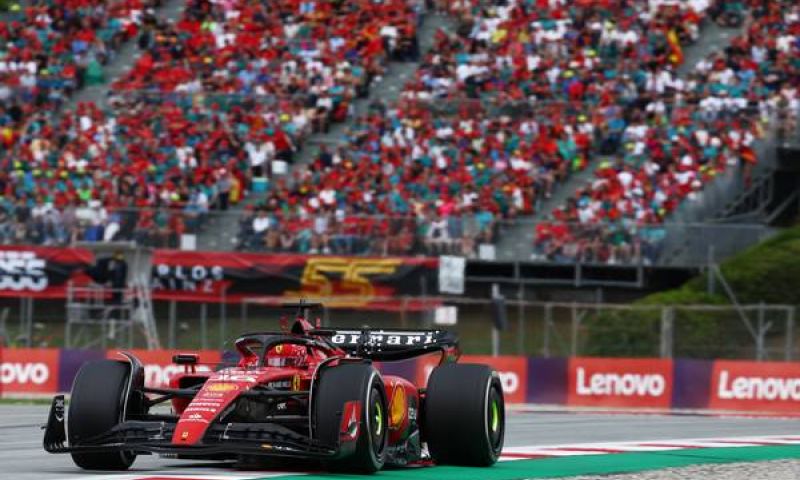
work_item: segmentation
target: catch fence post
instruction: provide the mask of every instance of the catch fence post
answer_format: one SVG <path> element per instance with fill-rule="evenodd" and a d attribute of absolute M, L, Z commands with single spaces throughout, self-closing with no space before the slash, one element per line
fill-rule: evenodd
<path fill-rule="evenodd" d="M 666 306 L 661 308 L 661 324 L 660 347 L 660 358 L 671 358 L 673 355 L 674 320 L 674 307 Z"/>
<path fill-rule="evenodd" d="M 201 341 L 202 349 L 205 350 L 208 348 L 207 327 L 207 303 L 203 302 L 200 307 L 200 321 L 201 337 Z"/>
<path fill-rule="evenodd" d="M 169 316 L 168 335 L 169 349 L 176 349 L 176 328 L 177 330 L 176 321 L 176 303 L 173 299 L 169 303 Z"/>
<path fill-rule="evenodd" d="M 517 350 L 518 355 L 524 355 L 525 335 L 524 306 L 524 300 L 525 294 L 524 289 L 524 285 L 520 282 L 518 292 L 518 307 L 517 311 L 518 315 Z"/>
<path fill-rule="evenodd" d="M 546 303 L 544 307 L 544 319 L 543 354 L 544 358 L 550 357 L 550 337 L 551 333 L 550 331 L 552 324 L 552 306 L 550 303 Z"/>
<path fill-rule="evenodd" d="M 765 344 L 765 338 L 766 332 L 769 328 L 769 325 L 765 323 L 765 306 L 763 302 L 760 302 L 758 309 L 757 327 L 756 344 L 756 356 L 758 361 L 762 361 L 766 359 Z"/>
<path fill-rule="evenodd" d="M 571 309 L 571 338 L 570 355 L 574 357 L 578 356 L 578 330 L 580 326 L 581 320 L 579 316 L 577 306 L 575 302 L 572 302 Z"/>
<path fill-rule="evenodd" d="M 794 343 L 795 310 L 794 305 L 787 309 L 786 326 L 785 353 L 784 355 L 787 362 L 792 361 L 793 357 Z"/>
<path fill-rule="evenodd" d="M 225 348 L 225 343 L 227 326 L 226 303 L 226 290 L 222 289 L 220 294 L 219 315 L 220 319 L 219 323 L 220 333 L 220 348 Z M 242 302 L 242 306 L 246 306 L 246 302 Z"/>

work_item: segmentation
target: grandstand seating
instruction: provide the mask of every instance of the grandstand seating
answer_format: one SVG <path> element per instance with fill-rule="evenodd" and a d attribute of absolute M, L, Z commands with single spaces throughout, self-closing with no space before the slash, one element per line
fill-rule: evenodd
<path fill-rule="evenodd" d="M 2 147 L 9 150 L 16 139 L 16 131 L 32 113 L 59 106 L 68 95 L 87 81 L 93 81 L 92 74 L 96 73 L 100 64 L 105 63 L 120 43 L 136 35 L 137 25 L 145 16 L 145 11 L 156 3 L 149 0 L 104 1 L 94 0 L 38 0 L 25 7 L 21 20 L 0 23 L 0 37 L 4 45 L 0 69 L 0 105 L 4 127 Z"/>
<path fill-rule="evenodd" d="M 48 52 L 47 77 L 58 71 L 59 82 L 41 81 L 20 90 L 5 76 L 2 186 L 6 205 L 0 215 L 0 240 L 62 244 L 72 240 L 125 236 L 156 245 L 175 245 L 179 233 L 197 230 L 203 217 L 249 194 L 254 204 L 242 217 L 239 248 L 304 252 L 369 253 L 456 252 L 474 256 L 477 244 L 494 240 L 497 222 L 531 214 L 572 172 L 592 167 L 594 178 L 537 228 L 532 258 L 559 261 L 624 262 L 644 258 L 652 262 L 658 238 L 640 233 L 657 224 L 729 166 L 756 162 L 752 146 L 769 120 L 784 111 L 797 112 L 800 11 L 792 2 L 748 2 L 751 20 L 744 34 L 681 77 L 675 71 L 683 61 L 683 45 L 699 40 L 704 23 L 733 9 L 710 1 L 557 2 L 486 2 L 466 0 L 441 5 L 460 21 L 456 32 L 438 32 L 432 49 L 424 55 L 396 105 L 374 104 L 366 115 L 351 119 L 342 145 L 322 151 L 311 165 L 297 167 L 286 180 L 270 174 L 273 160 L 290 162 L 309 134 L 349 117 L 351 100 L 364 94 L 389 59 L 416 59 L 417 2 L 406 0 L 342 2 L 210 2 L 189 0 L 180 22 L 147 24 L 138 40 L 145 53 L 113 87 L 121 93 L 111 111 L 87 104 L 59 115 L 48 115 L 78 83 L 77 67 L 86 68 L 86 58 L 107 56 L 118 42 L 135 37 L 148 2 L 37 2 L 20 26 L 5 26 L 4 38 L 31 38 L 31 44 L 12 52 L 0 68 L 18 68 L 38 52 Z M 253 178 L 272 177 L 266 192 L 251 191 Z M 100 29 L 96 39 L 83 38 L 89 24 Z M 152 213 L 130 214 L 131 207 L 155 208 Z M 74 19 L 64 27 L 43 17 Z"/>
<path fill-rule="evenodd" d="M 549 196 L 556 183 L 589 164 L 594 152 L 613 153 L 618 149 L 631 112 L 646 94 L 661 93 L 674 79 L 673 67 L 682 61 L 680 38 L 695 39 L 703 13 L 661 4 L 646 12 L 632 12 L 617 5 L 587 5 L 574 10 L 544 5 L 526 9 L 511 2 L 505 7 L 459 11 L 463 24 L 454 35 L 439 31 L 434 48 L 425 56 L 416 75 L 401 95 L 405 101 L 358 120 L 332 162 L 317 161 L 308 171 L 300 174 L 300 190 L 277 192 L 269 210 L 284 209 L 281 198 L 312 214 L 324 209 L 386 215 L 414 213 L 419 223 L 420 245 L 430 252 L 452 250 L 474 256 L 477 235 L 463 232 L 460 218 L 466 210 L 489 220 L 482 222 L 489 231 L 477 230 L 482 240 L 491 239 L 494 220 L 532 213 L 540 196 Z M 504 111 L 483 106 L 488 102 L 509 107 Z M 638 2 L 637 7 L 646 7 L 648 2 Z M 442 99 L 453 108 L 442 107 Z"/>
<path fill-rule="evenodd" d="M 673 84 L 662 94 L 649 100 L 643 108 L 649 114 L 643 121 L 629 124 L 623 132 L 624 154 L 616 162 L 603 162 L 596 171 L 594 180 L 575 194 L 565 206 L 553 212 L 553 219 L 578 225 L 559 236 L 537 235 L 534 258 L 612 262 L 627 261 L 649 238 L 636 236 L 636 228 L 660 223 L 685 199 L 694 197 L 713 178 L 731 166 L 742 164 L 745 182 L 749 182 L 749 171 L 756 160 L 753 145 L 769 121 L 798 113 L 797 83 L 800 65 L 789 60 L 800 52 L 800 9 L 777 2 L 753 9 L 753 20 L 743 35 L 733 39 L 729 47 L 699 62 L 687 79 Z M 652 256 L 644 256 L 645 261 L 654 261 Z"/>

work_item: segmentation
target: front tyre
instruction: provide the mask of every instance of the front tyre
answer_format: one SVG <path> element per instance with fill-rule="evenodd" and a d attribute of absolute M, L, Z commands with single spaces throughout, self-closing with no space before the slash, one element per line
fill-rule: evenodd
<path fill-rule="evenodd" d="M 385 390 L 382 379 L 375 368 L 371 364 L 360 363 L 356 364 L 344 364 L 324 369 L 320 374 L 319 381 L 313 392 L 313 418 L 315 437 L 327 445 L 339 445 L 340 428 L 346 402 L 358 401 L 362 404 L 355 449 L 350 455 L 332 461 L 329 466 L 334 470 L 358 473 L 373 473 L 381 469 L 385 463 L 388 440 L 388 422 Z"/>
<path fill-rule="evenodd" d="M 111 360 L 99 360 L 83 365 L 77 375 L 72 387 L 68 413 L 68 440 L 70 445 L 79 445 L 90 438 L 104 433 L 123 421 L 126 397 L 130 375 L 129 363 Z M 110 452 L 84 453 L 71 453 L 75 465 L 87 470 L 127 470 L 132 464 L 136 456 L 133 452 L 123 451 L 114 451 Z"/>
<path fill-rule="evenodd" d="M 445 364 L 434 369 L 428 381 L 424 405 L 423 432 L 432 458 L 438 464 L 469 466 L 490 466 L 496 462 L 503 448 L 505 425 L 504 399 L 500 380 L 496 372 L 485 365 L 471 364 Z"/>

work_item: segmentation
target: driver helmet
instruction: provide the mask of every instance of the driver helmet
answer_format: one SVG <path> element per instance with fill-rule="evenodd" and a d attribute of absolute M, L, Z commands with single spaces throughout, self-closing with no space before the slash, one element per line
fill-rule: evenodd
<path fill-rule="evenodd" d="M 267 352 L 265 365 L 272 367 L 291 367 L 302 366 L 306 364 L 307 351 L 305 346 L 292 344 L 279 344 L 274 346 Z"/>

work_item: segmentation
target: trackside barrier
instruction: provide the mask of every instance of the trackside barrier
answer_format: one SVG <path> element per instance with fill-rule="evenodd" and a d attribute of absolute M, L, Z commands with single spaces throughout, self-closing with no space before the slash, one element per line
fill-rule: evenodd
<path fill-rule="evenodd" d="M 465 356 L 460 360 L 465 363 L 488 363 L 498 371 L 508 402 L 589 407 L 640 408 L 657 409 L 703 409 L 754 412 L 797 412 L 800 408 L 800 362 L 757 362 L 718 360 L 615 358 L 534 358 L 519 356 Z M 0 348 L 0 396 L 42 396 L 69 391 L 77 371 L 84 362 L 105 358 L 119 358 L 116 350 L 22 349 Z M 167 386 L 171 376 L 183 370 L 170 359 L 178 350 L 134 351 L 144 364 L 147 385 L 155 387 Z M 380 364 L 383 373 L 403 376 L 421 384 L 425 383 L 436 362 L 436 356 L 428 356 L 408 361 Z M 200 351 L 200 370 L 209 369 L 222 358 L 221 351 Z"/>

